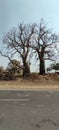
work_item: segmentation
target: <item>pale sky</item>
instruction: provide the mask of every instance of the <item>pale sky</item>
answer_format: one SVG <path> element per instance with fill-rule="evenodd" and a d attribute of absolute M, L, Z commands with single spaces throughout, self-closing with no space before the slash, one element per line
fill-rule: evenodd
<path fill-rule="evenodd" d="M 0 0 L 0 42 L 2 44 L 3 34 L 7 33 L 8 31 L 14 27 L 18 27 L 16 26 L 21 22 L 27 23 L 31 23 L 36 22 L 34 23 L 39 23 L 41 18 L 45 18 L 43 19 L 48 23 L 48 27 L 51 28 L 53 28 L 54 32 L 58 34 L 59 36 L 59 0 Z M 5 61 L 5 58 L 0 57 L 0 65 L 4 64 L 6 67 L 7 62 L 7 58 Z M 0 49 L 1 48 L 1 44 L 0 45 Z"/>

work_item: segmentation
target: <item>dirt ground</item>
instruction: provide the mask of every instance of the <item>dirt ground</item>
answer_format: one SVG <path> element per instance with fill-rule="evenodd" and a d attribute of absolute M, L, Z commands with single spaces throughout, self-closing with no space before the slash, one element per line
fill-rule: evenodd
<path fill-rule="evenodd" d="M 59 89 L 59 74 L 49 74 L 47 75 L 42 75 L 44 76 L 40 75 L 32 75 L 28 77 L 24 78 L 21 77 L 16 80 L 6 81 L 0 81 L 0 89 L 36 89 L 34 90 L 39 89 Z"/>

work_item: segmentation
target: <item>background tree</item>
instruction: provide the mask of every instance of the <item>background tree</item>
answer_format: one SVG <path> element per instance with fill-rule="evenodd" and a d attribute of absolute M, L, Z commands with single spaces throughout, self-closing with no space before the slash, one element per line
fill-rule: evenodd
<path fill-rule="evenodd" d="M 5 56 L 8 57 L 11 62 L 12 62 L 11 58 L 16 54 L 18 54 L 18 56 L 22 61 L 23 68 L 22 66 L 19 67 L 23 69 L 23 76 L 29 75 L 30 73 L 30 67 L 29 63 L 30 55 L 30 50 L 31 50 L 29 46 L 29 45 L 31 41 L 32 35 L 33 35 L 35 26 L 33 25 L 26 25 L 20 24 L 17 29 L 14 29 L 9 32 L 4 36 L 3 43 L 6 47 L 7 53 L 6 55 L 1 53 L 0 51 L 0 53 Z"/>
<path fill-rule="evenodd" d="M 55 46 L 56 46 L 56 44 L 58 41 L 59 40 L 57 35 L 54 33 L 52 33 L 52 31 L 48 29 L 47 30 L 47 25 L 45 23 L 43 19 L 41 19 L 41 21 L 39 25 L 36 25 L 35 31 L 34 40 L 31 45 L 31 46 L 35 51 L 37 58 L 38 59 L 40 64 L 39 65 L 39 73 L 41 74 L 45 74 L 45 60 L 52 60 L 53 61 L 55 57 L 55 55 L 57 52 L 57 50 Z"/>
<path fill-rule="evenodd" d="M 58 73 L 59 69 L 59 63 L 55 63 L 57 64 L 51 64 L 49 68 L 47 68 L 47 71 L 55 70 L 55 73 L 57 71 Z"/>
<path fill-rule="evenodd" d="M 9 62 L 7 68 L 8 71 L 12 73 L 12 74 L 17 76 L 20 75 L 21 75 L 22 69 L 18 66 L 20 66 L 20 62 L 15 59 L 13 59 L 12 62 Z"/>

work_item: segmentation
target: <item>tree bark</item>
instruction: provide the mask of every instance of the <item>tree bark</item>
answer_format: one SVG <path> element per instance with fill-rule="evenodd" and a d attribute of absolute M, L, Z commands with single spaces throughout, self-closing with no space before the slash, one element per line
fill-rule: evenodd
<path fill-rule="evenodd" d="M 44 59 L 40 59 L 40 73 L 41 75 L 45 74 L 45 63 Z"/>
<path fill-rule="evenodd" d="M 23 60 L 23 68 L 24 66 L 23 73 L 23 77 L 25 77 L 30 75 L 30 68 L 28 64 L 27 64 L 25 60 Z"/>

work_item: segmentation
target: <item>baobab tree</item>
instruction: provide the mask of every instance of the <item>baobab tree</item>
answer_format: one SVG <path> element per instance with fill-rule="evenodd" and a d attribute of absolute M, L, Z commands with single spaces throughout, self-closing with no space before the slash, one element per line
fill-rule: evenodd
<path fill-rule="evenodd" d="M 45 23 L 43 19 L 41 19 L 41 21 L 39 25 L 36 25 L 35 30 L 34 38 L 32 43 L 31 44 L 31 49 L 32 47 L 34 51 L 35 49 L 35 54 L 37 55 L 37 59 L 38 59 L 40 64 L 39 65 L 39 74 L 45 74 L 45 60 L 52 60 L 53 62 L 56 52 L 57 54 L 56 44 L 57 44 L 59 40 L 58 36 L 54 33 L 52 33 L 52 31 L 48 29 L 47 30 L 47 25 Z"/>
<path fill-rule="evenodd" d="M 31 41 L 32 35 L 33 35 L 35 26 L 33 25 L 28 25 L 20 24 L 16 30 L 15 28 L 10 31 L 5 35 L 3 39 L 3 43 L 6 47 L 7 53 L 5 54 L 3 54 L 5 52 L 1 53 L 3 52 L 0 52 L 3 56 L 8 57 L 8 59 L 12 62 L 11 58 L 15 55 L 18 54 L 19 57 L 22 61 L 22 65 L 24 66 L 20 66 L 19 64 L 19 67 L 23 69 L 23 76 L 29 75 L 30 73 L 29 61 L 30 57 L 30 53 L 31 49 L 30 49 L 29 45 Z"/>
<path fill-rule="evenodd" d="M 6 57 L 8 57 L 8 58 L 12 63 L 12 57 L 14 60 L 14 56 L 18 54 L 19 58 L 20 60 L 21 58 L 22 66 L 21 64 L 17 66 L 23 69 L 23 76 L 29 75 L 30 73 L 30 58 L 32 54 L 32 50 L 35 51 L 35 55 L 37 55 L 37 59 L 38 59 L 40 64 L 39 65 L 39 73 L 41 74 L 45 74 L 45 60 L 51 60 L 53 61 L 55 57 L 55 55 L 59 50 L 58 48 L 57 50 L 57 44 L 59 41 L 59 40 L 58 36 L 54 33 L 52 33 L 52 31 L 48 29 L 47 30 L 47 26 L 44 21 L 45 20 L 41 20 L 40 24 L 39 25 L 35 24 L 29 25 L 20 24 L 17 29 L 13 29 L 6 34 L 3 39 L 3 45 L 5 45 L 6 49 L 5 48 L 6 54 L 4 54 L 4 48 L 2 53 L 2 51 L 0 51 L 0 54 Z"/>

